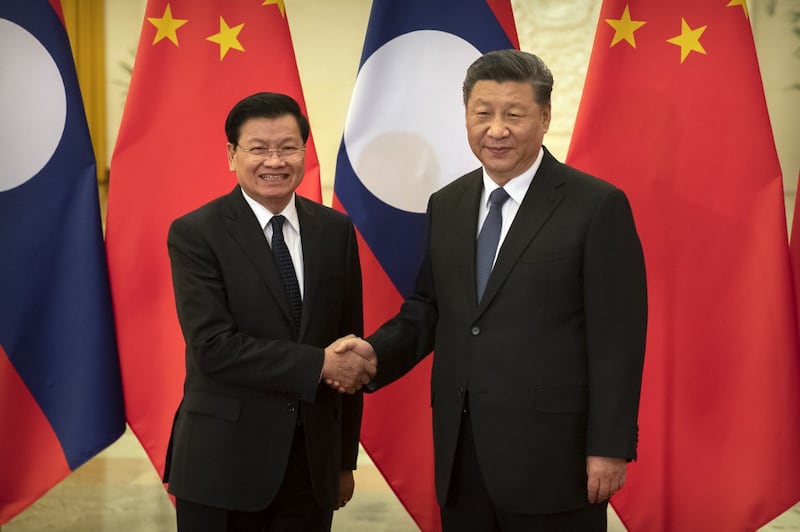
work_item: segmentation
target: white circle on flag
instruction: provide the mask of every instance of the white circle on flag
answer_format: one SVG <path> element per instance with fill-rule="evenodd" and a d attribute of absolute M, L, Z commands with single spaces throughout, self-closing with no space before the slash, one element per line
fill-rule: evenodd
<path fill-rule="evenodd" d="M 64 84 L 57 65 L 45 47 L 30 33 L 20 26 L 6 19 L 0 19 L 0 115 L 2 124 L 0 134 L 0 192 L 14 188 L 26 182 L 38 173 L 50 159 L 58 146 L 66 123 L 66 97 Z"/>
<path fill-rule="evenodd" d="M 380 47 L 365 61 L 358 74 L 344 132 L 344 138 L 347 154 L 355 173 L 367 189 L 384 202 L 404 211 L 424 213 L 430 194 L 480 164 L 470 149 L 466 137 L 462 84 L 468 66 L 481 55 L 479 50 L 466 40 L 446 32 L 431 30 L 420 30 L 398 36 Z"/>

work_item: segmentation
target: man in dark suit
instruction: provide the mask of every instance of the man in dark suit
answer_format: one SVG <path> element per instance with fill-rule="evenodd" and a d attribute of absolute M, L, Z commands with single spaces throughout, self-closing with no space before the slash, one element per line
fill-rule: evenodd
<path fill-rule="evenodd" d="M 168 244 L 178 316 L 186 343 L 186 376 L 183 396 L 173 427 L 164 476 L 175 499 L 179 531 L 330 530 L 333 510 L 345 505 L 353 493 L 362 406 L 362 395 L 340 395 L 321 382 L 321 378 L 342 378 L 354 392 L 376 368 L 355 354 L 340 356 L 327 345 L 344 334 L 363 330 L 361 275 L 354 226 L 346 216 L 294 194 L 304 175 L 304 151 L 310 128 L 296 101 L 282 94 L 257 93 L 235 104 L 225 123 L 228 162 L 239 183 L 233 191 L 174 221 L 169 231 Z"/>
<path fill-rule="evenodd" d="M 612 185 L 558 162 L 541 144 L 550 124 L 552 75 L 540 58 L 525 52 L 510 50 L 486 53 L 468 68 L 463 89 L 469 145 L 483 165 L 432 195 L 428 207 L 428 238 L 414 293 L 407 298 L 398 315 L 367 339 L 342 340 L 336 347 L 337 353 L 352 350 L 371 360 L 377 353 L 378 372 L 370 387 L 377 388 L 399 378 L 435 348 L 431 382 L 437 496 L 445 531 L 606 530 L 606 500 L 625 483 L 626 462 L 636 457 L 638 408 L 644 353 L 647 309 L 644 260 L 626 194 Z"/>

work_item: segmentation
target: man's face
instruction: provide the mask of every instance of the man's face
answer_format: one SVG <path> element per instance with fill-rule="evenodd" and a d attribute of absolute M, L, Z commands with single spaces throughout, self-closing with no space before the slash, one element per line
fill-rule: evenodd
<path fill-rule="evenodd" d="M 288 203 L 293 193 L 303 179 L 305 162 L 304 151 L 299 151 L 291 156 L 280 157 L 275 150 L 289 147 L 304 148 L 297 120 L 291 114 L 274 118 L 253 118 L 246 121 L 241 126 L 237 145 L 227 144 L 229 169 L 236 172 L 238 182 L 244 191 L 274 214 L 281 212 Z M 255 148 L 266 148 L 271 151 L 258 155 L 246 151 Z"/>
<path fill-rule="evenodd" d="M 550 106 L 541 106 L 535 101 L 533 88 L 529 83 L 515 82 L 501 82 L 482 80 L 475 83 L 466 106 L 466 124 L 468 139 L 471 149 L 483 165 L 489 175 L 498 185 L 502 186 L 532 165 L 538 155 L 545 134 L 549 128 L 550 116 Z"/>

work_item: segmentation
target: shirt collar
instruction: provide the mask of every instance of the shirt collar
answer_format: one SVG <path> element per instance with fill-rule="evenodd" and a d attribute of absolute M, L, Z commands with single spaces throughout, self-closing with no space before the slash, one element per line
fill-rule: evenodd
<path fill-rule="evenodd" d="M 510 197 L 520 206 L 541 164 L 543 157 L 543 149 L 541 146 L 537 157 L 531 166 L 519 175 L 509 180 L 503 187 Z M 483 188 L 482 205 L 488 207 L 489 196 L 498 186 L 488 175 L 484 167 L 483 172 Z"/>
<path fill-rule="evenodd" d="M 242 188 L 241 190 L 244 198 L 257 218 L 260 226 L 264 231 L 269 223 L 274 214 L 261 204 L 251 197 Z M 286 207 L 279 214 L 284 216 L 291 227 L 299 234 L 299 220 L 297 210 L 295 203 L 295 194 L 293 193 Z"/>

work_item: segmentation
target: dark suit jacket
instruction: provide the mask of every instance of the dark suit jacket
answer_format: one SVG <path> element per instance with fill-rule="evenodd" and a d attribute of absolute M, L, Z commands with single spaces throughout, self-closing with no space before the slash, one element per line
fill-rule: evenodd
<path fill-rule="evenodd" d="M 478 207 L 482 189 L 482 170 L 473 171 L 433 194 L 428 204 L 428 239 L 414 294 L 406 300 L 399 314 L 368 339 L 378 354 L 377 387 L 400 377 L 435 347 L 431 381 L 437 497 L 441 505 L 447 498 L 465 394 L 467 390 L 478 461 L 492 500 L 501 508 L 512 513 L 550 513 L 587 506 L 586 455 L 636 458 L 637 416 L 644 353 L 647 306 L 643 255 L 628 202 L 622 190 L 560 163 L 545 149 L 544 158 L 505 239 L 480 304 L 476 302 L 475 259 Z"/>
<path fill-rule="evenodd" d="M 301 197 L 296 197 L 304 261 L 304 297 L 300 333 L 294 330 L 288 301 L 279 273 L 263 231 L 238 186 L 232 192 L 174 221 L 169 231 L 168 244 L 178 316 L 186 343 L 186 375 L 183 398 L 173 428 L 165 475 L 171 494 L 190 501 L 240 511 L 254 511 L 265 508 L 273 499 L 281 483 L 299 416 L 304 430 L 314 491 L 321 508 L 335 508 L 340 471 L 355 469 L 362 407 L 362 396 L 343 396 L 320 383 L 324 347 L 340 336 L 363 329 L 361 276 L 353 222 L 342 214 Z"/>

